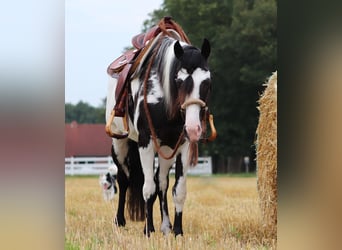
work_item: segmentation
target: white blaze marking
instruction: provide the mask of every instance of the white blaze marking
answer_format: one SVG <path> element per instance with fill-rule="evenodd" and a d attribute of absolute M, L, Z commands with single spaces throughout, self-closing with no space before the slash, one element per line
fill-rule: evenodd
<path fill-rule="evenodd" d="M 202 132 L 201 127 L 200 116 L 199 118 L 200 106 L 197 104 L 193 104 L 186 107 L 186 115 L 185 126 L 189 137 L 191 141 L 197 141 L 199 138 Z M 194 87 L 193 85 L 193 90 L 189 96 L 187 96 L 186 101 L 190 98 L 195 99 L 199 99 L 200 97 L 200 86 L 203 80 L 210 78 L 210 72 L 199 68 L 198 68 L 192 73 L 191 77 L 192 76 Z M 178 78 L 184 80 L 190 75 L 188 74 L 187 74 L 186 70 L 182 68 L 178 73 Z"/>

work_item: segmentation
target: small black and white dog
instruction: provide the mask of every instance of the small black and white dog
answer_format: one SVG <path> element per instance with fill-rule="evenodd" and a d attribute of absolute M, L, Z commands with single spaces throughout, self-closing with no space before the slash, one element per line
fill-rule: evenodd
<path fill-rule="evenodd" d="M 116 166 L 115 165 L 111 165 L 109 168 L 107 173 L 100 176 L 99 183 L 102 188 L 103 193 L 103 197 L 105 201 L 109 201 L 113 199 L 115 194 L 117 193 L 116 180 L 117 171 L 118 171 Z"/>

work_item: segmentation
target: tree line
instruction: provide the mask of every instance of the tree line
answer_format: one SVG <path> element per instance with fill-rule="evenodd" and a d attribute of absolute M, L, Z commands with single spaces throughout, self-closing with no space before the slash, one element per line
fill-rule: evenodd
<path fill-rule="evenodd" d="M 66 103 L 65 106 L 65 123 L 70 123 L 74 121 L 81 124 L 84 123 L 92 123 L 101 124 L 105 123 L 105 106 L 104 104 L 99 107 L 94 107 L 85 102 L 81 101 L 76 104 Z"/>
<path fill-rule="evenodd" d="M 214 115 L 218 136 L 215 142 L 200 146 L 201 154 L 215 155 L 217 162 L 213 165 L 225 167 L 231 163 L 242 166 L 242 156 L 249 156 L 252 163 L 255 158 L 255 150 L 254 143 L 259 114 L 257 101 L 264 88 L 263 84 L 267 79 L 277 68 L 277 0 L 272 0 L 164 0 L 160 9 L 155 10 L 149 14 L 149 19 L 144 21 L 142 31 L 145 31 L 155 24 L 164 16 L 171 16 L 176 22 L 180 24 L 188 36 L 193 45 L 200 47 L 204 37 L 211 42 L 211 54 L 209 58 L 209 64 L 212 76 L 212 90 L 209 106 L 211 111 Z M 71 106 L 67 107 L 80 119 L 98 122 L 104 122 L 104 111 L 100 108 L 94 109 L 98 114 L 81 115 L 77 109 L 87 110 L 86 104 L 82 103 L 74 111 Z"/>

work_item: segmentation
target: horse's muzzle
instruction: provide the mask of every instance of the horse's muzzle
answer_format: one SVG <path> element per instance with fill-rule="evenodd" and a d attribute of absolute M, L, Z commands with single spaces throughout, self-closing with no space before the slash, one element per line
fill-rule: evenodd
<path fill-rule="evenodd" d="M 200 125 L 195 125 L 189 126 L 191 125 L 186 126 L 185 124 L 184 128 L 187 137 L 190 141 L 191 142 L 198 142 L 202 134 L 202 129 Z"/>

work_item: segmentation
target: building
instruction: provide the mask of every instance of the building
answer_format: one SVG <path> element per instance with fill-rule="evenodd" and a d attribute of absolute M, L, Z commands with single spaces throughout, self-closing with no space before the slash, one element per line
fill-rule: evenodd
<path fill-rule="evenodd" d="M 71 124 L 65 124 L 65 157 L 98 157 L 107 156 L 111 155 L 111 144 L 112 140 L 105 132 L 105 124 L 79 124 L 74 120 Z"/>

